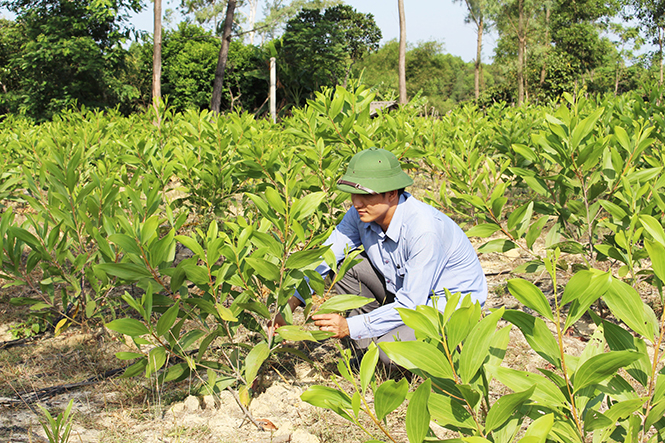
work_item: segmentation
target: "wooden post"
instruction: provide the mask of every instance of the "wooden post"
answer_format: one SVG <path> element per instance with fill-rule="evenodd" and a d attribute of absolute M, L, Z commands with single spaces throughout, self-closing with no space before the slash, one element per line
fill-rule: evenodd
<path fill-rule="evenodd" d="M 273 123 L 276 123 L 276 58 L 271 56 L 270 61 L 270 89 L 269 93 L 270 101 L 270 112 Z"/>

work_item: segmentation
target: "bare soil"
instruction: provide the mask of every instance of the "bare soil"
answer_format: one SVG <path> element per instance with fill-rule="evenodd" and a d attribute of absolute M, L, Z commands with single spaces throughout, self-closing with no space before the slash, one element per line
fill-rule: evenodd
<path fill-rule="evenodd" d="M 138 377 L 131 379 L 109 378 L 97 381 L 95 377 L 121 367 L 123 362 L 115 358 L 114 353 L 127 349 L 120 338 L 100 331 L 68 330 L 56 337 L 49 333 L 24 345 L 0 349 L 0 442 L 48 442 L 40 424 L 44 416 L 31 400 L 37 392 L 44 394 L 39 402 L 54 415 L 63 410 L 71 399 L 75 402 L 71 442 L 272 442 L 276 443 L 355 442 L 370 439 L 367 435 L 332 412 L 313 407 L 301 400 L 300 396 L 310 385 L 321 384 L 332 386 L 338 358 L 338 341 L 333 339 L 320 343 L 303 343 L 298 346 L 315 363 L 311 364 L 292 357 L 272 357 L 262 370 L 260 382 L 249 407 L 251 415 L 268 429 L 261 431 L 245 417 L 232 395 L 226 391 L 219 398 L 189 396 L 196 379 L 158 385 L 154 380 Z M 503 254 L 490 253 L 479 256 L 490 286 L 486 308 L 525 309 L 506 291 L 506 279 L 514 277 L 508 272 L 530 258 L 514 251 Z M 513 328 L 504 364 L 515 369 L 533 371 L 548 364 L 530 348 L 517 328 Z M 9 329 L 22 321 L 28 311 L 8 304 L 9 298 L 17 295 L 16 287 L 0 291 L 0 342 L 11 340 Z M 572 334 L 565 337 L 568 354 L 577 355 L 596 328 L 591 321 L 583 317 Z M 405 405 L 389 416 L 388 426 L 400 441 L 407 441 L 404 427 Z M 547 295 L 552 289 L 548 278 L 532 276 Z M 456 436 L 432 424 L 439 438 Z M 493 387 L 497 395 L 505 392 L 505 388 L 497 384 Z"/>

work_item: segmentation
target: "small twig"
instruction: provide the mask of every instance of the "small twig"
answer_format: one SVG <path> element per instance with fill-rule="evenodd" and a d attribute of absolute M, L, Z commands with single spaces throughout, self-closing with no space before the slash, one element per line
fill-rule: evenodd
<path fill-rule="evenodd" d="M 250 413 L 245 407 L 240 400 L 240 399 L 235 391 L 229 387 L 225 389 L 230 392 L 248 420 L 252 422 L 258 429 L 260 431 L 265 431 L 265 430 L 261 424 L 256 421 Z"/>

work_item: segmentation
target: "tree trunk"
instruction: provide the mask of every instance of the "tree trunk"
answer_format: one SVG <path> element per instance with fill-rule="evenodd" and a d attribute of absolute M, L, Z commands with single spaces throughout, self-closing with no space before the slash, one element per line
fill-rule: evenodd
<path fill-rule="evenodd" d="M 517 71 L 518 93 L 518 107 L 524 102 L 524 56 L 525 46 L 524 23 L 523 0 L 518 0 L 518 36 L 517 34 L 518 41 L 518 50 Z"/>
<path fill-rule="evenodd" d="M 545 43 L 548 48 L 551 46 L 550 41 L 549 30 L 550 16 L 551 10 L 549 6 L 550 5 L 546 5 L 546 15 L 545 19 L 546 21 L 545 28 L 546 26 L 545 33 Z M 547 52 L 541 68 L 540 82 L 540 86 L 543 86 L 546 78 L 547 60 Z"/>
<path fill-rule="evenodd" d="M 406 28 L 404 6 L 403 0 L 398 0 L 399 20 L 400 31 L 399 52 L 398 70 L 399 84 L 399 104 L 407 104 L 406 79 Z"/>
<path fill-rule="evenodd" d="M 483 16 L 481 15 L 478 22 L 477 31 L 477 53 L 475 63 L 474 81 L 475 85 L 475 99 L 478 100 L 480 95 L 480 85 L 481 63 L 482 37 L 484 29 L 484 25 Z"/>
<path fill-rule="evenodd" d="M 664 63 L 663 56 L 663 31 L 664 31 L 663 27 L 658 27 L 658 43 L 659 47 L 658 52 L 660 57 L 659 66 L 660 64 L 659 71 L 660 69 L 659 76 L 659 87 L 662 86 L 663 82 L 663 61 Z M 656 101 L 658 102 L 656 103 L 660 105 L 660 98 Z"/>
<path fill-rule="evenodd" d="M 258 0 L 250 0 L 250 7 L 249 20 L 248 27 L 252 30 L 249 34 L 249 40 L 250 46 L 254 44 L 255 31 L 254 29 L 257 10 L 258 4 Z"/>
<path fill-rule="evenodd" d="M 161 60 L 162 38 L 162 9 L 161 0 L 154 0 L 154 28 L 153 63 L 153 68 L 152 91 L 153 105 L 157 107 L 157 103 L 161 98 L 161 71 L 162 65 Z"/>
<path fill-rule="evenodd" d="M 224 76 L 230 43 L 232 26 L 236 4 L 236 0 L 228 0 L 225 20 L 220 52 L 216 69 L 213 87 L 213 91 L 211 100 L 210 107 L 213 112 L 218 114 L 220 111 Z"/>

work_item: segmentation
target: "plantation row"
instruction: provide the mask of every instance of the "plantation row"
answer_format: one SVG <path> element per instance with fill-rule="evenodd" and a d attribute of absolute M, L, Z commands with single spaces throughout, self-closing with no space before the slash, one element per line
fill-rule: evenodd
<path fill-rule="evenodd" d="M 432 419 L 447 428 L 494 442 L 513 442 L 524 420 L 538 420 L 522 441 L 662 441 L 665 437 L 665 374 L 662 370 L 664 325 L 662 283 L 665 279 L 663 119 L 662 91 L 593 100 L 568 96 L 555 108 L 464 107 L 439 119 L 419 117 L 410 107 L 371 119 L 368 107 L 374 96 L 367 90 L 347 91 L 340 88 L 323 94 L 277 126 L 248 115 L 173 114 L 167 109 L 132 117 L 88 112 L 64 114 L 59 120 L 38 126 L 10 117 L 0 123 L 0 261 L 6 286 L 25 286 L 29 295 L 12 299 L 12 303 L 30 305 L 32 316 L 25 326 L 37 332 L 51 325 L 58 332 L 71 325 L 104 322 L 108 328 L 132 337 L 137 351 L 118 354 L 118 358 L 133 361 L 125 375 L 158 376 L 163 383 L 198 376 L 202 393 L 234 388 L 245 399 L 262 365 L 273 353 L 302 353 L 290 347 L 292 341 L 322 339 L 328 335 L 297 324 L 273 330 L 266 326 L 279 311 L 290 324 L 293 318 L 287 302 L 296 288 L 308 295 L 305 278 L 318 296 L 328 298 L 331 286 L 313 270 L 324 258 L 340 278 L 353 263 L 353 256 L 338 265 L 321 244 L 342 214 L 345 196 L 334 188 L 352 154 L 375 145 L 393 151 L 411 170 L 417 186 L 430 188 L 424 198 L 465 225 L 469 236 L 491 238 L 478 249 L 482 253 L 520 249 L 533 259 L 513 272 L 545 272 L 554 283 L 553 306 L 536 286 L 524 279 L 509 280 L 508 290 L 535 314 L 503 309 L 486 314 L 458 294 L 449 294 L 444 312 L 425 307 L 400 313 L 405 323 L 417 331 L 420 342 L 382 344 L 391 359 L 425 379 L 410 398 L 406 422 L 410 442 L 422 442 Z M 372 348 L 363 359 L 358 380 L 351 374 L 348 354 L 343 353 L 339 373 L 356 386 L 355 394 L 325 387 L 312 387 L 303 397 L 317 406 L 328 408 L 361 427 L 360 412 L 367 413 L 378 427 L 366 430 L 371 438 L 392 439 L 383 419 L 406 399 L 408 384 L 389 380 L 378 386 L 373 376 L 379 349 Z M 554 367 L 534 374 L 501 367 L 511 327 L 496 328 L 502 318 L 521 330 L 532 349 Z M 599 329 L 580 357 L 564 353 L 563 334 L 600 299 L 621 326 L 590 312 Z M 358 298 L 340 295 L 317 307 L 318 312 L 338 312 L 358 306 Z M 489 382 L 493 377 L 515 392 L 492 402 Z M 646 305 L 639 293 L 655 286 L 660 295 L 660 306 Z M 556 282 L 562 270 L 574 274 L 563 290 Z M 239 327 L 254 333 L 249 340 L 239 340 Z M 373 407 L 364 401 L 368 388 L 375 394 Z M 179 356 L 181 363 L 165 367 L 170 356 Z M 305 318 L 314 307 L 309 296 Z"/>

